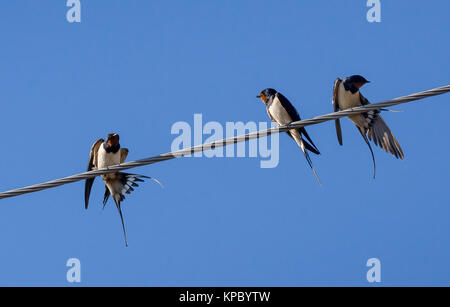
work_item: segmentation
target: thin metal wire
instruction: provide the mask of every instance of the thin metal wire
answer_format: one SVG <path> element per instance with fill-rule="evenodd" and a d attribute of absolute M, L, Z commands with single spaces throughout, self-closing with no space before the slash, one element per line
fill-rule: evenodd
<path fill-rule="evenodd" d="M 192 154 L 196 152 L 202 152 L 208 150 L 263 137 L 276 133 L 284 132 L 288 130 L 317 124 L 356 114 L 367 112 L 371 110 L 381 109 L 446 93 L 450 91 L 450 85 L 441 87 L 381 102 L 327 114 L 304 120 L 299 121 L 286 125 L 264 130 L 254 132 L 209 143 L 199 145 L 172 152 L 167 153 L 152 157 L 135 161 L 131 161 L 104 169 L 95 170 L 78 174 L 63 178 L 0 193 L 0 199 L 12 197 L 35 192 L 98 176 L 104 174 L 133 168 L 169 160 Z"/>

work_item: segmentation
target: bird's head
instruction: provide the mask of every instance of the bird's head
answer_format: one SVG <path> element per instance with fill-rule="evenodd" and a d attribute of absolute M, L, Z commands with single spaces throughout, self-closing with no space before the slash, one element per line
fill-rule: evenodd
<path fill-rule="evenodd" d="M 370 81 L 366 80 L 363 76 L 359 75 L 353 75 L 348 78 L 347 81 L 349 85 L 353 85 L 355 88 L 359 90 L 362 86 L 368 83 L 370 83 Z"/>
<path fill-rule="evenodd" d="M 118 145 L 119 143 L 119 135 L 116 133 L 111 133 L 107 135 L 107 140 L 106 142 L 109 147 L 114 147 Z"/>
<path fill-rule="evenodd" d="M 277 91 L 271 88 L 267 88 L 262 91 L 261 92 L 257 97 L 258 98 L 260 98 L 264 104 L 267 104 L 268 100 L 272 97 L 277 93 Z"/>

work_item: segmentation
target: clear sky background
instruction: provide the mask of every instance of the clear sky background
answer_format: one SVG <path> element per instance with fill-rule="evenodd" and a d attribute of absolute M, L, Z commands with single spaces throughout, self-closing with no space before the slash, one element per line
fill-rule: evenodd
<path fill-rule="evenodd" d="M 0 191 L 8 190 L 85 171 L 92 142 L 112 131 L 120 133 L 122 146 L 130 148 L 129 161 L 170 151 L 172 125 L 179 120 L 193 123 L 193 113 L 203 113 L 203 121 L 268 121 L 264 105 L 254 97 L 265 87 L 275 87 L 292 101 L 304 119 L 332 111 L 331 95 L 334 78 L 360 73 L 373 82 L 363 88 L 363 92 L 373 103 L 450 83 L 449 1 L 382 1 L 382 23 L 368 23 L 366 1 L 112 1 L 82 0 L 82 24 L 67 23 L 65 1 L 20 1 L 0 2 L 0 88 L 2 145 Z M 295 143 L 285 134 L 280 136 L 280 163 L 276 169 L 260 169 L 258 158 L 184 158 L 139 168 L 132 172 L 158 177 L 165 185 L 164 189 L 147 181 L 122 203 L 130 246 L 125 248 L 119 218 L 112 200 L 101 210 L 104 187 L 98 178 L 93 187 L 89 211 L 84 210 L 84 182 L 0 201 L 0 285 L 68 285 L 66 261 L 73 257 L 81 259 L 83 286 L 111 285 L 180 286 L 241 286 L 370 285 L 366 280 L 366 261 L 373 256 L 381 260 L 382 285 L 450 285 L 450 212 L 448 119 L 450 115 L 450 94 L 394 108 L 405 112 L 382 114 L 406 152 L 402 162 L 374 147 L 379 172 L 376 181 L 372 177 L 372 164 L 368 148 L 351 122 L 343 119 L 344 147 L 338 145 L 332 121 L 307 129 L 323 154 L 312 158 L 324 185 L 320 188 Z"/>

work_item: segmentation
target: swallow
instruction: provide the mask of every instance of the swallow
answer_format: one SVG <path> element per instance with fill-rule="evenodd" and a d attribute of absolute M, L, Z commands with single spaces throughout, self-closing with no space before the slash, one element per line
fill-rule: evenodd
<path fill-rule="evenodd" d="M 397 158 L 403 159 L 404 155 L 399 143 L 379 113 L 385 109 L 380 110 L 375 110 L 365 113 L 348 116 L 350 120 L 354 123 L 370 150 L 373 162 L 374 172 L 374 179 L 376 176 L 376 164 L 374 154 L 371 146 L 369 140 L 373 140 L 376 145 L 388 152 Z M 364 85 L 371 82 L 359 75 L 355 75 L 342 79 L 336 78 L 333 89 L 333 97 L 332 101 L 335 112 L 360 106 L 369 105 L 370 103 L 360 92 L 360 88 Z M 341 146 L 343 145 L 341 125 L 339 119 L 336 119 L 335 124 L 338 141 Z"/>
<path fill-rule="evenodd" d="M 300 121 L 301 119 L 297 111 L 287 98 L 280 93 L 273 89 L 267 88 L 262 91 L 258 96 L 266 106 L 267 112 L 271 120 L 279 125 L 285 125 L 296 121 Z M 312 161 L 307 151 L 309 151 L 320 156 L 320 152 L 308 134 L 305 128 L 301 128 L 288 130 L 287 134 L 295 141 L 302 151 L 307 161 L 320 185 L 322 185 L 318 175 L 312 163 Z"/>
<path fill-rule="evenodd" d="M 125 198 L 124 194 L 129 194 L 134 191 L 134 187 L 138 187 L 137 182 L 143 182 L 143 178 L 147 178 L 155 181 L 161 185 L 161 184 L 157 179 L 150 177 L 141 175 L 118 172 L 116 172 L 101 175 L 101 176 L 105 184 L 105 190 L 103 204 L 103 209 L 111 195 L 118 210 L 121 220 L 124 236 L 126 246 L 128 246 L 127 238 L 124 221 L 121 208 L 121 203 Z M 89 161 L 87 171 L 107 168 L 111 166 L 120 164 L 124 162 L 130 150 L 121 147 L 119 141 L 119 135 L 116 133 L 112 133 L 107 136 L 106 142 L 103 138 L 98 140 L 91 147 Z M 88 209 L 90 193 L 95 177 L 87 179 L 85 183 L 85 209 Z"/>

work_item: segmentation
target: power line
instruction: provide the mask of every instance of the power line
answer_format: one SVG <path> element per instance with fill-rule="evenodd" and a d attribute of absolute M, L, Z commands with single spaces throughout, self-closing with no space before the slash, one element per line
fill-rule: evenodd
<path fill-rule="evenodd" d="M 172 152 L 167 153 L 152 157 L 135 161 L 131 161 L 104 169 L 95 170 L 78 174 L 63 178 L 0 193 L 0 199 L 12 197 L 35 192 L 83 180 L 105 174 L 160 162 L 192 154 L 196 152 L 202 152 L 208 150 L 263 137 L 276 133 L 284 132 L 293 129 L 317 124 L 356 114 L 364 113 L 373 110 L 385 108 L 446 93 L 450 91 L 450 85 L 445 86 L 381 102 L 327 114 L 281 126 L 254 132 L 209 143 L 199 145 Z"/>

